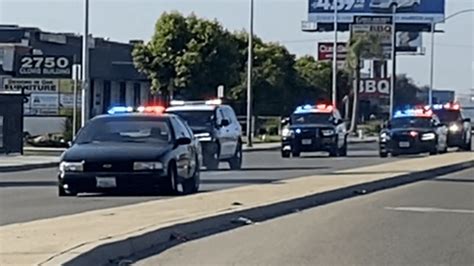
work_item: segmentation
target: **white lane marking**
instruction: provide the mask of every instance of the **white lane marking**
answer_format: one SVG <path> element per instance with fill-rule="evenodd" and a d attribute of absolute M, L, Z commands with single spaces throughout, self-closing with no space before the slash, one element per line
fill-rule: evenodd
<path fill-rule="evenodd" d="M 419 207 L 385 207 L 386 210 L 402 211 L 413 212 L 434 213 L 448 213 L 467 214 L 474 214 L 474 210 L 460 209 L 447 209 L 439 208 Z"/>

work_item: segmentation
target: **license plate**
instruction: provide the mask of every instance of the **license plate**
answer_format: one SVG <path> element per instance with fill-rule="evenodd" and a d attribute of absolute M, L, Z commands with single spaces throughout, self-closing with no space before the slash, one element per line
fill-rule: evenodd
<path fill-rule="evenodd" d="M 302 144 L 305 145 L 311 145 L 312 144 L 312 140 L 310 139 L 302 139 Z"/>
<path fill-rule="evenodd" d="M 410 147 L 410 142 L 399 142 L 399 147 L 403 148 L 407 148 Z"/>
<path fill-rule="evenodd" d="M 96 184 L 98 188 L 113 188 L 117 187 L 116 178 L 114 177 L 96 177 Z"/>

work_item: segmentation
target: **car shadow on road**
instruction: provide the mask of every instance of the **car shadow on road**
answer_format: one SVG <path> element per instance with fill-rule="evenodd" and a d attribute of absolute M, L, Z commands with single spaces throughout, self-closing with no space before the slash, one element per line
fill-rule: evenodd
<path fill-rule="evenodd" d="M 249 179 L 245 178 L 243 179 L 207 179 L 201 180 L 201 184 L 207 185 L 214 184 L 265 184 L 270 183 L 275 184 L 280 184 L 284 183 L 283 180 L 273 179 L 261 179 L 263 178 L 257 179 Z"/>
<path fill-rule="evenodd" d="M 55 181 L 1 181 L 0 184 L 0 188 L 11 187 L 46 187 L 57 186 L 57 182 Z"/>
<path fill-rule="evenodd" d="M 439 179 L 433 179 L 429 181 L 440 182 L 450 182 L 467 183 L 473 183 L 474 185 L 474 179 L 456 179 L 446 178 L 443 178 Z"/>
<path fill-rule="evenodd" d="M 318 170 L 329 169 L 329 167 L 323 166 L 273 166 L 271 167 L 246 167 L 239 170 L 224 169 L 212 170 L 206 170 L 204 169 L 200 171 L 204 172 L 220 172 L 241 171 L 288 171 L 309 170 Z"/>

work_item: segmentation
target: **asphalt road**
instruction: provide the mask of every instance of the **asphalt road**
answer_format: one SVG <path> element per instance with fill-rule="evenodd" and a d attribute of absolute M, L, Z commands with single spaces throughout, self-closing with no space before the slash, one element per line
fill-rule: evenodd
<path fill-rule="evenodd" d="M 0 225 L 23 222 L 104 208 L 119 206 L 164 198 L 157 196 L 131 195 L 82 195 L 76 198 L 57 198 L 56 175 L 57 169 L 50 168 L 40 170 L 4 173 L 0 173 Z M 202 173 L 202 184 L 201 191 L 209 191 L 239 186 L 266 183 L 281 179 L 315 174 L 328 173 L 339 170 L 383 163 L 394 159 L 390 158 L 384 159 L 378 158 L 377 144 L 361 144 L 351 145 L 348 158 L 329 158 L 324 154 L 309 154 L 297 159 L 282 159 L 278 151 L 254 152 L 245 153 L 243 170 L 239 171 L 222 170 Z M 227 169 L 226 164 L 221 164 L 222 168 Z"/>
<path fill-rule="evenodd" d="M 308 210 L 258 224 L 251 225 L 209 237 L 179 245 L 162 253 L 138 262 L 136 265 L 299 265 L 474 265 L 474 167 L 465 171 L 438 178 L 342 201 Z"/>

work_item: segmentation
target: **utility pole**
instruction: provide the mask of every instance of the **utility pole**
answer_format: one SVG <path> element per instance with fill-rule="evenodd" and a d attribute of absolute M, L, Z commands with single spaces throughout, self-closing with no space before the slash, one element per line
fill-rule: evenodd
<path fill-rule="evenodd" d="M 397 7 L 395 4 L 392 9 L 392 44 L 391 49 L 392 65 L 392 69 L 390 95 L 390 109 L 389 111 L 391 120 L 393 118 L 394 110 L 394 92 L 396 85 L 396 13 Z"/>
<path fill-rule="evenodd" d="M 247 147 L 253 147 L 252 131 L 253 133 L 252 126 L 252 77 L 253 55 L 253 31 L 254 9 L 254 0 L 250 0 L 249 17 L 249 25 L 248 48 L 248 62 L 247 85 L 247 128 L 246 132 L 247 136 Z"/>
<path fill-rule="evenodd" d="M 332 69 L 333 67 L 332 80 L 332 105 L 337 108 L 337 70 L 338 72 L 337 65 L 337 58 L 338 50 L 337 52 L 338 42 L 338 0 L 334 0 L 333 2 L 334 10 L 334 34 L 333 55 L 333 59 L 332 63 L 333 63 Z"/>
<path fill-rule="evenodd" d="M 81 97 L 82 101 L 81 106 L 81 126 L 84 126 L 89 117 L 88 103 L 89 103 L 88 99 L 89 85 L 89 45 L 88 41 L 89 37 L 89 0 L 84 0 L 84 28 L 82 50 L 82 84 Z"/>

